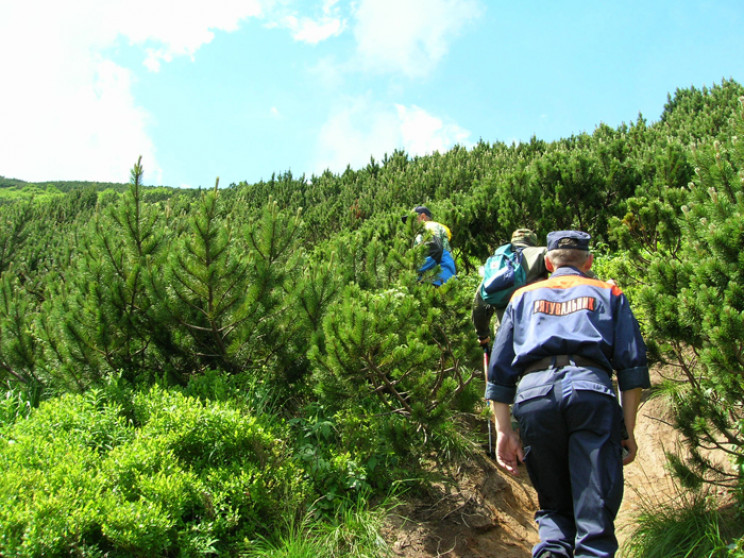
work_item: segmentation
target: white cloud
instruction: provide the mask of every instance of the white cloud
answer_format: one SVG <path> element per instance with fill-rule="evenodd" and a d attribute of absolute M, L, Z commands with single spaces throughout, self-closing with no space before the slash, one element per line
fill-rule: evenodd
<path fill-rule="evenodd" d="M 450 40 L 458 34 L 465 24 L 479 15 L 481 9 L 478 0 L 360 0 L 355 13 L 356 21 L 354 30 L 361 67 L 368 71 L 385 72 L 400 72 L 411 77 L 420 77 L 426 75 L 447 54 Z"/>
<path fill-rule="evenodd" d="M 329 168 L 332 172 L 342 172 L 348 164 L 353 168 L 364 167 L 372 155 L 379 161 L 386 151 L 392 153 L 399 139 L 396 129 L 398 125 L 394 111 L 374 107 L 374 113 L 369 99 L 353 99 L 337 110 L 326 122 L 321 129 L 316 147 L 317 151 L 315 168 L 311 171 L 318 174 Z M 387 145 L 387 149 L 380 147 Z"/>
<path fill-rule="evenodd" d="M 408 153 L 414 155 L 426 155 L 437 151 L 443 152 L 451 148 L 455 144 L 466 144 L 471 133 L 455 124 L 445 124 L 441 119 L 430 114 L 415 105 L 408 107 L 397 105 L 395 106 L 399 124 L 399 131 L 403 146 Z"/>
<path fill-rule="evenodd" d="M 285 26 L 292 32 L 292 35 L 295 40 L 312 44 L 316 44 L 331 37 L 340 35 L 344 28 L 344 24 L 340 19 L 332 18 L 323 18 L 319 20 L 315 20 L 308 18 L 298 18 L 295 16 L 288 16 L 284 22 Z"/>
<path fill-rule="evenodd" d="M 159 46 L 146 48 L 148 55 L 145 65 L 156 72 L 161 61 L 168 62 L 179 56 L 193 56 L 200 47 L 211 42 L 214 37 L 214 31 L 222 31 L 229 32 L 237 30 L 240 21 L 249 17 L 258 17 L 263 13 L 262 4 L 259 0 L 214 0 L 208 3 L 201 0 L 184 0 L 177 2 L 165 0 L 156 1 L 148 0 L 133 0 L 114 3 L 110 15 L 116 21 L 114 30 L 134 43 L 143 45 L 153 43 Z"/>
<path fill-rule="evenodd" d="M 341 34 L 346 29 L 346 22 L 338 6 L 338 0 L 325 0 L 321 8 L 321 16 L 311 17 L 306 15 L 298 16 L 297 12 L 283 7 L 274 11 L 272 19 L 266 24 L 271 27 L 280 27 L 288 29 L 296 41 L 312 44 L 318 43 Z M 303 8 L 307 9 L 307 4 L 303 4 Z"/>
<path fill-rule="evenodd" d="M 159 184 L 160 174 L 155 148 L 147 133 L 148 115 L 137 105 L 131 93 L 133 73 L 105 58 L 106 50 L 116 45 L 121 38 L 148 50 L 142 62 L 155 71 L 161 63 L 179 56 L 193 56 L 197 49 L 213 39 L 213 30 L 235 31 L 241 19 L 262 14 L 260 1 L 227 0 L 205 3 L 200 0 L 183 0 L 177 3 L 167 0 L 139 0 L 51 2 L 28 0 L 24 2 L 4 2 L 0 22 L 0 72 L 4 83 L 0 97 L 0 174 L 31 181 L 68 180 L 127 181 L 131 167 L 142 154 L 146 183 Z"/>
<path fill-rule="evenodd" d="M 330 117 L 322 127 L 318 138 L 316 160 L 312 173 L 319 174 L 328 169 L 334 172 L 341 172 L 349 166 L 354 169 L 363 168 L 373 156 L 377 161 L 401 148 L 410 156 L 423 156 L 437 151 L 444 152 L 457 144 L 469 146 L 469 132 L 453 123 L 448 123 L 415 105 L 407 107 L 402 105 L 384 106 L 364 98 L 349 99 Z"/>

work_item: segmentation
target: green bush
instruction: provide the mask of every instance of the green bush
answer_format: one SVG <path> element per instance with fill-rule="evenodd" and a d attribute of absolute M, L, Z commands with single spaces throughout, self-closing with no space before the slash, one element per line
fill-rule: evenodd
<path fill-rule="evenodd" d="M 334 414 L 321 405 L 310 405 L 305 410 L 307 415 L 289 421 L 294 433 L 294 447 L 296 458 L 303 466 L 304 475 L 315 494 L 314 508 L 326 514 L 335 513 L 350 497 L 371 494 L 387 495 L 397 479 L 408 477 L 417 467 L 417 459 L 412 456 L 408 444 L 415 426 L 400 415 L 370 411 L 361 406 L 357 409 L 339 411 Z M 406 429 L 412 431 L 405 434 Z"/>
<path fill-rule="evenodd" d="M 81 555 L 134 556 L 197 555 L 235 550 L 247 539 L 265 532 L 296 509 L 304 495 L 300 474 L 286 458 L 287 450 L 274 426 L 269 428 L 232 402 L 204 402 L 177 392 L 157 388 L 134 394 L 131 403 L 131 415 L 96 391 L 46 401 L 26 419 L 0 429 L 0 556 L 56 556 Z"/>

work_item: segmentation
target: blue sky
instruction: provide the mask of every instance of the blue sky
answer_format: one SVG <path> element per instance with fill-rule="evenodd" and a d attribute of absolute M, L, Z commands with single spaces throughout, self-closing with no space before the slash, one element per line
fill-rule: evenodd
<path fill-rule="evenodd" d="M 535 137 L 550 141 L 593 130 L 600 122 L 614 127 L 637 120 L 639 113 L 651 123 L 659 119 L 668 95 L 678 88 L 713 86 L 728 78 L 744 84 L 744 3 L 740 0 L 551 1 L 509 2 L 479 0 L 178 0 L 0 0 L 0 175 L 30 181 L 73 180 L 127 182 L 132 164 L 142 155 L 146 184 L 192 187 L 259 181 L 289 170 L 296 176 L 359 168 L 400 148 L 415 156 L 486 141 L 520 142 Z"/>

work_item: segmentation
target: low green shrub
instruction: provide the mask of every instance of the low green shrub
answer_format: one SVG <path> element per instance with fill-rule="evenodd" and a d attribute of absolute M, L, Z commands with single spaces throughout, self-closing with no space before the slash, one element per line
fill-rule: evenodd
<path fill-rule="evenodd" d="M 26 419 L 3 428 L 0 438 L 0 556 L 190 556 L 233 552 L 247 540 L 265 532 L 295 512 L 305 496 L 302 475 L 287 457 L 288 451 L 274 422 L 269 428 L 261 418 L 247 414 L 231 401 L 201 401 L 178 392 L 154 388 L 146 392 L 135 392 L 125 414 L 118 403 L 111 403 L 97 390 L 81 395 L 66 395 L 43 403 Z"/>

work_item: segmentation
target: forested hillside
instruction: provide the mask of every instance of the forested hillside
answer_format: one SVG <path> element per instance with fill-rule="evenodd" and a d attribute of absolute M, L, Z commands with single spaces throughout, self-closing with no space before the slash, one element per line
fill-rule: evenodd
<path fill-rule="evenodd" d="M 0 377 L 6 393 L 0 405 L 0 554 L 13 556 L 266 555 L 297 534 L 321 556 L 385 555 L 379 536 L 353 531 L 330 542 L 316 532 L 302 532 L 308 518 L 330 525 L 346 512 L 371 513 L 395 489 L 427 485 L 427 463 L 467 458 L 483 441 L 462 419 L 482 412 L 482 355 L 469 317 L 479 264 L 518 227 L 530 227 L 543 239 L 549 230 L 579 228 L 592 234 L 600 276 L 613 277 L 630 297 L 654 360 L 678 367 L 684 380 L 664 387 L 676 410 L 676 425 L 690 444 L 692 459 L 672 459 L 677 473 L 688 488 L 711 482 L 727 486 L 744 504 L 744 349 L 744 86 L 729 80 L 710 88 L 676 90 L 655 122 L 642 117 L 614 129 L 601 123 L 594 131 L 554 142 L 488 143 L 418 158 L 399 151 L 357 170 L 298 178 L 288 172 L 264 182 L 199 191 L 145 186 L 147 161 L 134 161 L 129 185 L 52 183 L 34 184 L 0 177 Z M 426 254 L 424 245 L 414 246 L 418 223 L 400 218 L 421 203 L 450 228 L 459 277 L 436 289 L 416 272 Z M 738 474 L 717 472 L 697 449 L 713 445 L 728 453 Z M 732 542 L 731 556 L 744 556 L 741 540 Z M 368 545 L 356 555 L 351 540 Z"/>

